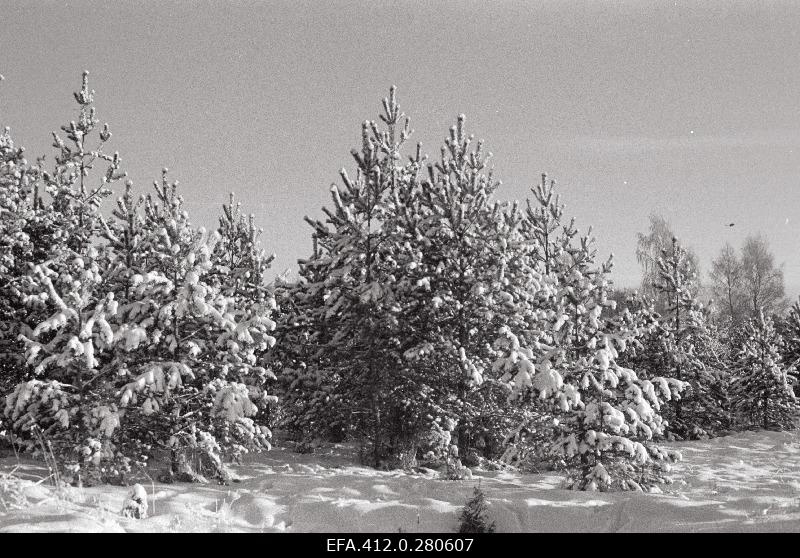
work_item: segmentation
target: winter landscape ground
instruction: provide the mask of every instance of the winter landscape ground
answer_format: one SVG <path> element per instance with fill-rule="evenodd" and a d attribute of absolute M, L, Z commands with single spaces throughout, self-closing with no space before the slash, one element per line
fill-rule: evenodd
<path fill-rule="evenodd" d="M 147 519 L 123 519 L 119 513 L 129 489 L 112 485 L 68 489 L 59 494 L 40 480 L 47 474 L 41 463 L 4 458 L 0 466 L 3 476 L 14 471 L 14 485 L 23 492 L 25 501 L 11 504 L 11 479 L 0 476 L 0 496 L 11 509 L 0 508 L 0 532 L 388 532 L 455 532 L 458 527 L 458 513 L 478 482 L 488 498 L 490 519 L 496 522 L 497 532 L 723 532 L 800 532 L 800 431 L 786 432 L 747 432 L 708 440 L 668 444 L 682 452 L 685 460 L 675 466 L 675 484 L 664 487 L 664 494 L 645 494 L 630 492 L 583 492 L 560 489 L 561 478 L 555 474 L 523 474 L 513 471 L 475 471 L 473 478 L 460 481 L 441 480 L 438 471 L 410 474 L 399 471 L 380 471 L 359 466 L 348 445 L 332 445 L 314 454 L 299 454 L 283 448 L 248 457 L 234 472 L 240 481 L 229 486 L 156 483 L 147 487 L 150 501 Z"/>

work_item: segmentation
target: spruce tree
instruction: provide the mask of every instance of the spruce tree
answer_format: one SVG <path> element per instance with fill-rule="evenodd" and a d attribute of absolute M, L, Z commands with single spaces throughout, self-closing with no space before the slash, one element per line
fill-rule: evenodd
<path fill-rule="evenodd" d="M 491 533 L 495 531 L 495 522 L 489 523 L 487 517 L 488 508 L 483 491 L 476 486 L 473 492 L 473 496 L 465 505 L 459 517 L 460 522 L 459 533 Z"/>

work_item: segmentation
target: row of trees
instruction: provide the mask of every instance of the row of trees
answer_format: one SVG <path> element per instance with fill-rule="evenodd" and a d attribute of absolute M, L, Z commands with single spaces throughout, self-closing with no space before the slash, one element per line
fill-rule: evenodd
<path fill-rule="evenodd" d="M 738 255 L 730 244 L 726 244 L 712 263 L 709 285 L 700 284 L 699 261 L 693 251 L 680 248 L 668 221 L 656 214 L 651 214 L 649 232 L 638 236 L 637 258 L 643 267 L 642 293 L 653 302 L 660 315 L 660 323 L 681 323 L 681 310 L 690 335 L 675 335 L 687 339 L 688 347 L 678 352 L 687 357 L 688 370 L 702 371 L 703 377 L 691 381 L 694 388 L 686 401 L 678 403 L 668 413 L 671 433 L 683 436 L 700 436 L 751 425 L 788 428 L 793 426 L 793 386 L 798 384 L 796 366 L 800 363 L 797 342 L 800 302 L 787 311 L 782 267 L 777 266 L 766 240 L 760 235 L 747 236 Z M 674 287 L 665 289 L 659 277 L 665 275 L 662 261 L 654 255 L 659 251 L 671 265 L 673 276 L 681 275 L 681 281 L 672 280 Z M 702 420 L 686 422 L 680 415 L 698 397 L 706 400 L 693 413 Z M 650 346 L 648 360 L 671 354 L 671 350 Z M 703 298 L 710 302 L 705 309 L 693 304 L 679 304 L 682 297 L 685 301 Z M 678 378 L 686 371 L 674 366 Z M 656 361 L 648 366 L 663 367 L 665 363 Z"/>
<path fill-rule="evenodd" d="M 791 428 L 797 411 L 788 371 L 777 351 L 785 345 L 769 318 L 760 314 L 743 329 L 720 328 L 698 300 L 697 260 L 672 237 L 667 245 L 642 237 L 640 259 L 650 263 L 649 293 L 620 298 L 608 279 L 612 261 L 597 262 L 591 230 L 583 236 L 565 215 L 552 182 L 543 177 L 524 206 L 497 201 L 493 196 L 500 183 L 493 181 L 480 141 L 474 149 L 460 116 L 436 161 L 425 165 L 419 146 L 404 164 L 400 152 L 410 133 L 407 120 L 401 129 L 394 91 L 384 102 L 383 130 L 373 122 L 364 122 L 362 149 L 353 153 L 358 168 L 354 180 L 342 169 L 343 186 L 334 186 L 325 222 L 311 219 L 315 248 L 312 258 L 301 262 L 301 281 L 282 291 L 293 330 L 284 330 L 275 355 L 282 367 L 284 424 L 310 445 L 314 438 L 358 439 L 366 462 L 411 465 L 419 455 L 440 455 L 455 443 L 461 456 L 473 450 L 489 457 L 520 455 L 525 448 L 573 472 L 575 487 L 640 486 L 661 478 L 672 457 L 651 442 L 658 437 L 701 437 L 749 426 Z M 773 394 L 768 401 L 755 395 L 766 390 Z"/>
<path fill-rule="evenodd" d="M 675 377 L 688 382 L 690 388 L 663 413 L 669 422 L 668 435 L 689 438 L 711 436 L 737 428 L 758 427 L 791 428 L 795 426 L 796 404 L 793 387 L 796 383 L 796 365 L 798 361 L 794 356 L 797 330 L 790 326 L 800 318 L 800 306 L 796 305 L 787 315 L 768 315 L 759 307 L 754 317 L 737 323 L 717 320 L 718 314 L 698 303 L 697 285 L 689 253 L 673 237 L 671 250 L 663 250 L 664 257 L 658 260 L 659 278 L 652 287 L 663 302 L 663 310 L 652 317 L 657 324 L 646 338 L 642 350 L 629 353 L 625 358 L 632 365 L 648 370 L 671 370 Z M 767 392 L 773 394 L 768 399 L 762 396 Z M 632 297 L 638 305 L 641 299 Z"/>
<path fill-rule="evenodd" d="M 745 240 L 738 254 L 730 244 L 725 244 L 713 261 L 709 274 L 709 283 L 702 285 L 699 258 L 688 248 L 683 263 L 683 271 L 688 279 L 688 288 L 699 297 L 709 301 L 709 310 L 717 323 L 739 325 L 748 319 L 757 317 L 761 311 L 769 315 L 780 314 L 787 309 L 782 267 L 778 266 L 765 238 L 760 235 L 750 235 Z M 642 279 L 639 293 L 654 300 L 656 310 L 662 313 L 669 303 L 655 286 L 659 276 L 658 261 L 664 251 L 668 251 L 675 234 L 671 226 L 663 216 L 654 213 L 649 216 L 649 229 L 647 233 L 638 233 L 636 256 L 642 268 Z"/>
<path fill-rule="evenodd" d="M 723 323 L 740 324 L 749 317 L 757 316 L 761 312 L 769 314 L 781 314 L 786 308 L 784 282 L 782 269 L 776 266 L 765 239 L 760 236 L 750 236 L 745 240 L 739 257 L 733 247 L 728 244 L 724 246 L 719 255 L 712 263 L 712 269 L 710 275 L 712 282 L 712 294 L 716 302 L 717 313 Z"/>
<path fill-rule="evenodd" d="M 357 167 L 355 177 L 342 170 L 342 186 L 332 186 L 332 205 L 324 222 L 310 219 L 318 248 L 310 259 L 301 262 L 301 281 L 285 288 L 279 301 L 294 328 L 279 331 L 276 352 L 286 387 L 283 409 L 288 427 L 309 437 L 353 437 L 362 442 L 362 454 L 370 464 L 412 465 L 419 453 L 442 457 L 456 446 L 461 454 L 476 447 L 495 457 L 513 433 L 526 430 L 547 443 L 547 452 L 574 473 L 575 487 L 638 487 L 661 477 L 673 455 L 652 443 L 666 426 L 658 412 L 663 402 L 678 395 L 683 383 L 656 375 L 648 380 L 614 362 L 619 354 L 643 329 L 634 315 L 610 316 L 611 262 L 598 263 L 591 231 L 583 236 L 565 215 L 553 182 L 543 178 L 524 207 L 493 198 L 500 183 L 493 179 L 484 146 L 466 134 L 464 116 L 458 117 L 437 160 L 426 165 L 419 145 L 404 164 L 401 150 L 412 132 L 400 113 L 393 90 L 384 102 L 383 129 L 373 122 L 364 122 L 361 149 L 353 153 Z"/>
<path fill-rule="evenodd" d="M 800 357 L 800 313 L 778 328 L 791 342 L 781 342 L 771 319 L 763 316 L 740 331 L 741 344 L 728 343 L 706 314 L 693 290 L 687 252 L 674 240 L 654 260 L 653 287 L 661 305 L 641 293 L 619 300 L 610 278 L 612 261 L 599 261 L 591 228 L 583 234 L 566 215 L 554 183 L 544 175 L 525 204 L 501 202 L 485 146 L 466 133 L 464 115 L 458 117 L 435 161 L 428 161 L 419 145 L 406 153 L 412 132 L 391 88 L 380 122 L 365 121 L 353 173 L 343 170 L 322 219 L 308 218 L 315 250 L 301 262 L 298 281 L 267 283 L 264 274 L 271 260 L 258 246 L 259 231 L 231 197 L 214 232 L 192 225 L 166 169 L 150 195 L 136 197 L 129 182 L 110 215 L 102 210 L 114 184 L 124 180 L 119 154 L 104 151 L 111 134 L 106 124 L 100 130 L 85 74 L 76 121 L 62 127 L 66 140 L 54 133 L 55 165 L 28 162 L 6 132 L 0 139 L 2 344 L 7 355 L 0 386 L 5 397 L 2 429 L 9 440 L 34 451 L 54 451 L 72 474 L 113 478 L 160 455 L 169 457 L 172 475 L 189 480 L 208 472 L 224 480 L 223 460 L 270 445 L 268 423 L 276 423 L 307 448 L 324 439 L 357 440 L 365 464 L 412 467 L 418 458 L 446 460 L 457 478 L 461 456 L 518 459 L 526 452 L 564 469 L 578 489 L 643 489 L 663 481 L 677 455 L 658 446 L 659 438 L 709 435 L 737 426 L 790 427 L 797 408 L 780 351 L 791 345 Z"/>

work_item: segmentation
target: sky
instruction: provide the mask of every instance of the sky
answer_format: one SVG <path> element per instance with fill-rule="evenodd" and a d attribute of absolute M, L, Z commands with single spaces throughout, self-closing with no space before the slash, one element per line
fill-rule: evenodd
<path fill-rule="evenodd" d="M 383 98 L 392 84 L 425 152 L 434 156 L 460 112 L 467 115 L 467 129 L 493 152 L 499 199 L 525 199 L 543 171 L 556 180 L 569 213 L 583 229 L 593 224 L 601 257 L 615 254 L 614 281 L 621 286 L 637 286 L 641 273 L 635 257 L 636 233 L 647 231 L 651 211 L 664 215 L 683 244 L 697 252 L 704 275 L 725 242 L 739 248 L 748 234 L 764 234 L 785 274 L 788 295 L 800 295 L 800 2 L 639 1 L 329 1 L 205 2 L 0 0 L 0 122 L 31 155 L 53 155 L 49 133 L 77 116 L 72 92 L 79 90 L 82 70 L 88 69 L 99 116 L 115 134 L 108 146 L 118 151 L 137 190 L 147 192 L 164 166 L 181 184 L 193 222 L 211 228 L 232 190 L 264 230 L 262 245 L 277 256 L 273 270 L 296 269 L 296 260 L 311 253 L 310 229 L 302 216 L 320 217 L 340 168 L 355 168 L 348 151 L 360 144 L 361 121 L 378 119 Z"/>

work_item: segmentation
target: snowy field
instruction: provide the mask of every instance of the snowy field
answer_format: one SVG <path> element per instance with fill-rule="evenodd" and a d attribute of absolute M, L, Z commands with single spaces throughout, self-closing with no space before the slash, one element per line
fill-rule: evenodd
<path fill-rule="evenodd" d="M 65 489 L 59 493 L 40 481 L 45 469 L 38 463 L 18 463 L 13 457 L 0 460 L 0 532 L 24 531 L 233 532 L 455 532 L 459 511 L 479 480 L 489 502 L 490 518 L 496 522 L 498 532 L 568 531 L 573 532 L 656 531 L 800 531 L 800 431 L 788 432 L 748 432 L 706 441 L 670 444 L 683 452 L 684 462 L 675 467 L 675 484 L 665 487 L 665 494 L 583 493 L 559 489 L 560 477 L 551 474 L 525 475 L 510 471 L 476 471 L 473 479 L 461 481 L 440 480 L 436 472 L 412 474 L 379 471 L 357 466 L 348 446 L 336 446 L 312 455 L 300 455 L 281 448 L 253 457 L 233 470 L 240 481 L 229 486 L 155 483 L 146 487 L 150 500 L 147 519 L 123 519 L 119 513 L 129 489 L 109 486 Z"/>

